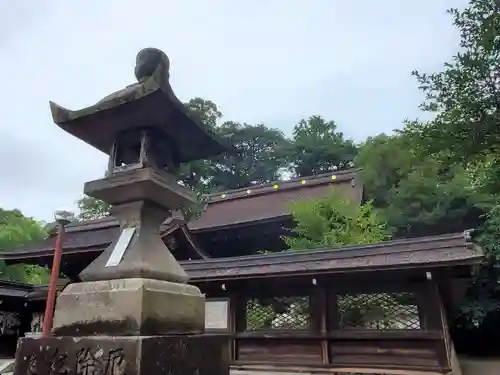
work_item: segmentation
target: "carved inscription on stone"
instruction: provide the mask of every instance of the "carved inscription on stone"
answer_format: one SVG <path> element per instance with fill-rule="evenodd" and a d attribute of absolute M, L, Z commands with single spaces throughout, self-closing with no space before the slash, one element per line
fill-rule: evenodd
<path fill-rule="evenodd" d="M 100 350 L 94 353 L 88 348 L 83 348 L 77 352 L 76 359 L 76 375 L 104 375 L 104 363 L 102 359 L 102 351 Z"/>
<path fill-rule="evenodd" d="M 124 374 L 125 364 L 123 349 L 116 349 L 109 351 L 107 355 L 104 355 L 104 351 L 102 349 L 95 351 L 88 348 L 83 348 L 78 351 L 76 357 L 76 375 L 120 375 Z"/>
<path fill-rule="evenodd" d="M 39 375 L 37 369 L 37 359 L 35 354 L 33 353 L 28 357 L 27 362 L 27 375 Z"/>
<path fill-rule="evenodd" d="M 85 348 L 79 349 L 76 353 L 75 358 L 72 358 L 65 353 L 60 353 L 57 349 L 50 354 L 50 349 L 46 351 L 42 349 L 38 354 L 32 353 L 27 359 L 27 375 L 124 375 L 126 363 L 124 356 L 124 350 L 121 348 L 111 350 L 106 353 L 103 349 L 95 349 Z"/>
<path fill-rule="evenodd" d="M 106 364 L 106 375 L 123 375 L 125 370 L 126 362 L 124 356 L 124 352 L 122 348 L 118 349 L 112 350 L 108 353 Z"/>
<path fill-rule="evenodd" d="M 62 353 L 57 349 L 56 349 L 51 351 L 52 350 L 41 351 L 38 356 L 34 353 L 30 354 L 28 361 L 27 375 L 71 375 L 70 368 L 67 363 L 68 356 L 66 353 Z"/>

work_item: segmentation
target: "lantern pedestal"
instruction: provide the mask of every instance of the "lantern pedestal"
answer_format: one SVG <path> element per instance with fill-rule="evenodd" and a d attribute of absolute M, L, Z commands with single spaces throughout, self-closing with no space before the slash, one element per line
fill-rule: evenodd
<path fill-rule="evenodd" d="M 228 374 L 229 353 L 227 341 L 223 336 L 205 335 L 159 336 L 109 336 L 81 337 L 77 339 L 70 337 L 22 338 L 16 354 L 16 361 L 14 374 L 31 375 L 84 375 L 88 374 L 111 375 L 211 375 Z"/>

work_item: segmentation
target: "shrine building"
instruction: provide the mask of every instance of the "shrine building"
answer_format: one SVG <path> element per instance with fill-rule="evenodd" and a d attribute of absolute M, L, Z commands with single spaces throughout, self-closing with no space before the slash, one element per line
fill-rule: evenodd
<path fill-rule="evenodd" d="M 281 238 L 294 224 L 288 207 L 294 201 L 320 197 L 332 189 L 358 205 L 363 202 L 363 187 L 355 169 L 211 194 L 205 210 L 199 218 L 188 223 L 175 215 L 162 225 L 161 234 L 164 242 L 179 261 L 195 285 L 206 295 L 206 330 L 231 336 L 230 354 L 233 371 L 284 371 L 288 373 L 443 374 L 460 374 L 453 345 L 446 322 L 459 304 L 471 277 L 482 260 L 482 253 L 472 242 L 469 232 L 383 242 L 379 244 L 289 252 Z M 18 336 L 33 335 L 40 331 L 48 286 L 0 282 L 0 351 L 12 356 Z M 78 281 L 78 274 L 118 237 L 120 231 L 118 223 L 112 216 L 102 219 L 68 224 L 64 238 L 61 271 L 67 279 L 61 280 L 60 289 L 72 281 Z M 28 263 L 51 267 L 56 235 L 52 232 L 46 240 L 33 246 L 2 252 L 0 256 L 7 264 Z M 273 250 L 268 254 L 261 254 L 262 250 Z"/>

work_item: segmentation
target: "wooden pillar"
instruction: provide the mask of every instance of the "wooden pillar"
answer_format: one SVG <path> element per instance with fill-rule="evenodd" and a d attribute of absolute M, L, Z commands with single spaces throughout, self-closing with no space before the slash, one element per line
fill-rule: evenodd
<path fill-rule="evenodd" d="M 451 368 L 451 360 L 450 356 L 451 352 L 448 329 L 445 312 L 437 284 L 435 280 L 431 279 L 425 281 L 425 298 L 426 302 L 424 306 L 425 312 L 426 329 L 441 332 L 443 339 L 438 341 L 435 348 L 440 366 L 444 368 Z"/>
<path fill-rule="evenodd" d="M 316 280 L 317 286 L 316 284 L 311 295 L 311 329 L 314 330 L 314 334 L 319 333 L 321 338 L 322 363 L 325 365 L 329 364 L 328 331 L 328 294 L 327 287 L 321 279 Z"/>
<path fill-rule="evenodd" d="M 232 350 L 232 361 L 237 361 L 239 353 L 239 344 L 237 336 L 237 333 L 246 331 L 246 306 L 247 298 L 239 294 L 235 294 L 231 301 L 232 309 L 233 323 L 232 327 L 233 331 Z"/>

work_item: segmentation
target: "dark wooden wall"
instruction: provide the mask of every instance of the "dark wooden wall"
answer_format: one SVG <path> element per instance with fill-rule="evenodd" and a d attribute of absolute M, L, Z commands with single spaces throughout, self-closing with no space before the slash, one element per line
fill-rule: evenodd
<path fill-rule="evenodd" d="M 310 369 L 332 371 L 337 368 L 385 370 L 408 370 L 446 373 L 450 371 L 450 347 L 444 311 L 436 282 L 423 277 L 418 280 L 393 279 L 377 276 L 365 280 L 355 277 L 347 281 L 337 277 L 322 276 L 315 278 L 291 278 L 240 281 L 229 284 L 210 283 L 199 286 L 207 294 L 207 299 L 225 297 L 230 303 L 229 331 L 232 341 L 231 353 L 234 367 L 243 368 L 281 367 L 298 370 Z M 293 303 L 299 306 L 300 313 L 287 315 Z"/>

